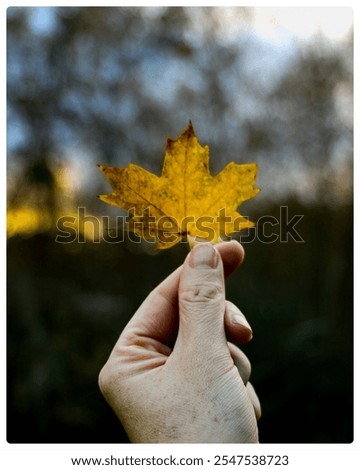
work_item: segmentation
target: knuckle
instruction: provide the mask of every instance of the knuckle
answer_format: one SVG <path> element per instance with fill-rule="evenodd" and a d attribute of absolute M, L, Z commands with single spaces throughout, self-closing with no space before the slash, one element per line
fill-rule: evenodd
<path fill-rule="evenodd" d="M 181 302 L 185 304 L 201 303 L 205 303 L 219 299 L 222 297 L 222 286 L 218 283 L 204 283 L 200 284 L 194 284 L 189 286 L 182 291 Z"/>
<path fill-rule="evenodd" d="M 103 394 L 107 386 L 107 380 L 105 370 L 105 365 L 101 370 L 98 376 L 98 384 L 101 391 Z"/>
<path fill-rule="evenodd" d="M 243 315 L 239 308 L 232 302 L 228 300 L 226 300 L 226 309 L 229 314 L 238 314 Z"/>
<path fill-rule="evenodd" d="M 109 367 L 106 363 L 102 368 L 99 374 L 98 379 L 98 383 L 101 393 L 105 396 L 106 396 L 110 393 L 112 386 L 113 379 L 112 375 L 109 371 Z"/>
<path fill-rule="evenodd" d="M 247 383 L 249 380 L 251 375 L 252 367 L 251 369 L 251 364 L 248 358 L 245 356 L 244 358 L 243 369 L 244 383 Z"/>
<path fill-rule="evenodd" d="M 251 362 L 243 351 L 233 344 L 228 342 L 229 349 L 235 365 L 245 385 L 247 384 L 250 378 L 252 369 Z"/>

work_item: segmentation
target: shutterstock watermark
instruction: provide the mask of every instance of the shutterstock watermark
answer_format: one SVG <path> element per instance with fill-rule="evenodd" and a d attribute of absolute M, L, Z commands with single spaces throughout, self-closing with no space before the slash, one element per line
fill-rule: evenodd
<path fill-rule="evenodd" d="M 116 244 L 129 240 L 135 243 L 140 243 L 144 240 L 156 244 L 160 243 L 169 244 L 179 242 L 187 243 L 187 235 L 196 232 L 199 238 L 214 242 L 220 239 L 227 240 L 231 238 L 228 234 L 230 225 L 233 233 L 240 231 L 240 243 L 250 243 L 256 240 L 266 244 L 295 242 L 304 244 L 304 240 L 300 234 L 297 227 L 304 215 L 290 215 L 288 206 L 280 206 L 278 217 L 271 215 L 264 215 L 260 217 L 254 227 L 248 227 L 248 218 L 240 216 L 234 219 L 227 214 L 225 209 L 221 209 L 216 217 L 204 216 L 197 218 L 189 216 L 179 221 L 169 215 L 158 218 L 152 215 L 149 208 L 140 214 L 131 209 L 126 217 L 121 215 L 115 217 L 105 216 L 98 217 L 86 213 L 86 207 L 79 207 L 76 215 L 64 215 L 57 220 L 56 227 L 58 231 L 55 241 L 62 244 L 93 242 L 98 243 L 102 242 Z"/>

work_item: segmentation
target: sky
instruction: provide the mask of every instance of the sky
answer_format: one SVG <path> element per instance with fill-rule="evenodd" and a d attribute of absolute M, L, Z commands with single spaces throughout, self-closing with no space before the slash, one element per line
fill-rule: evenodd
<path fill-rule="evenodd" d="M 339 41 L 343 40 L 351 30 L 353 22 L 353 9 L 348 7 L 254 7 L 252 12 L 253 16 L 252 28 L 255 33 L 265 41 L 274 44 L 280 44 L 290 38 L 297 38 L 305 41 L 311 39 L 311 37 L 319 33 L 330 40 Z M 45 36 L 53 33 L 56 28 L 55 12 L 53 8 L 40 7 L 42 8 L 34 8 L 29 20 L 31 26 L 35 33 Z M 235 33 L 233 21 L 233 16 L 230 8 L 223 8 L 221 16 L 224 27 L 224 34 L 230 35 Z"/>
<path fill-rule="evenodd" d="M 282 7 L 275 8 L 271 7 L 260 8 L 256 7 L 254 10 L 254 18 L 253 27 L 257 34 L 265 40 L 275 44 L 280 43 L 285 39 L 292 37 L 306 41 L 311 39 L 315 35 L 320 33 L 325 37 L 334 41 L 340 41 L 345 39 L 352 29 L 353 19 L 353 12 L 351 8 L 317 7 L 306 8 L 302 7 L 292 7 L 288 8 Z"/>
<path fill-rule="evenodd" d="M 244 64 L 248 76 L 259 86 L 270 88 L 276 84 L 276 79 L 280 78 L 288 62 L 298 52 L 298 47 L 310 44 L 313 38 L 319 35 L 326 39 L 336 47 L 346 40 L 352 30 L 353 20 L 353 12 L 351 8 L 337 7 L 256 7 L 249 9 L 250 21 L 245 31 L 249 39 L 249 46 Z M 149 80 L 149 84 L 156 82 L 158 86 L 149 90 L 150 95 L 156 98 L 157 94 L 163 95 L 165 89 L 168 100 L 172 90 L 175 94 L 179 85 L 178 81 L 185 74 L 178 74 L 178 64 L 174 63 L 172 68 L 168 63 L 166 69 L 169 76 L 163 73 L 163 67 L 159 67 L 150 56 L 149 60 L 150 64 L 146 64 L 146 73 L 162 73 L 154 80 Z M 29 25 L 36 36 L 47 38 L 57 30 L 56 8 L 50 7 L 33 7 L 28 17 Z M 244 34 L 244 23 L 240 23 L 242 17 L 236 15 L 234 7 L 218 8 L 219 29 L 218 34 L 222 41 L 236 42 L 240 36 Z M 9 154 L 27 136 L 18 120 L 19 126 L 13 125 L 8 128 L 8 146 Z M 247 100 L 242 95 L 241 110 L 249 118 L 263 111 L 260 105 L 250 95 Z M 201 9 L 195 9 L 191 40 L 196 41 L 196 35 L 202 36 L 205 25 Z M 77 189 L 88 186 L 90 175 L 83 171 L 81 179 L 75 178 L 78 182 Z M 72 170 L 78 174 L 76 162 L 83 160 L 77 149 L 75 160 L 70 156 Z M 150 8 L 148 13 L 150 18 L 156 16 L 161 12 L 161 8 Z M 196 77 L 192 75 L 193 85 Z M 349 104 L 345 102 L 344 106 L 348 108 Z"/>

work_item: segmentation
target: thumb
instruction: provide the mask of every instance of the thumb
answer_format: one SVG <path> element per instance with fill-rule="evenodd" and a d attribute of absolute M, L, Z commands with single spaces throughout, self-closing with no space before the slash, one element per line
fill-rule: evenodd
<path fill-rule="evenodd" d="M 192 249 L 184 263 L 179 282 L 179 330 L 176 347 L 182 346 L 194 353 L 194 348 L 209 352 L 217 346 L 226 347 L 226 340 L 224 328 L 225 298 L 223 265 L 221 257 L 216 249 L 209 243 L 201 243 Z"/>

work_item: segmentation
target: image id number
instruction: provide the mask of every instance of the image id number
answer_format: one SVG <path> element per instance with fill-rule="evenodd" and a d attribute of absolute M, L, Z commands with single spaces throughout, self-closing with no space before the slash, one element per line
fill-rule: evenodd
<path fill-rule="evenodd" d="M 228 465 L 240 465 L 253 466 L 260 465 L 267 466 L 269 465 L 284 466 L 288 465 L 289 459 L 287 455 L 231 455 L 233 456 L 225 455 L 216 455 L 214 458 L 214 465 L 219 465 L 223 466 Z"/>

